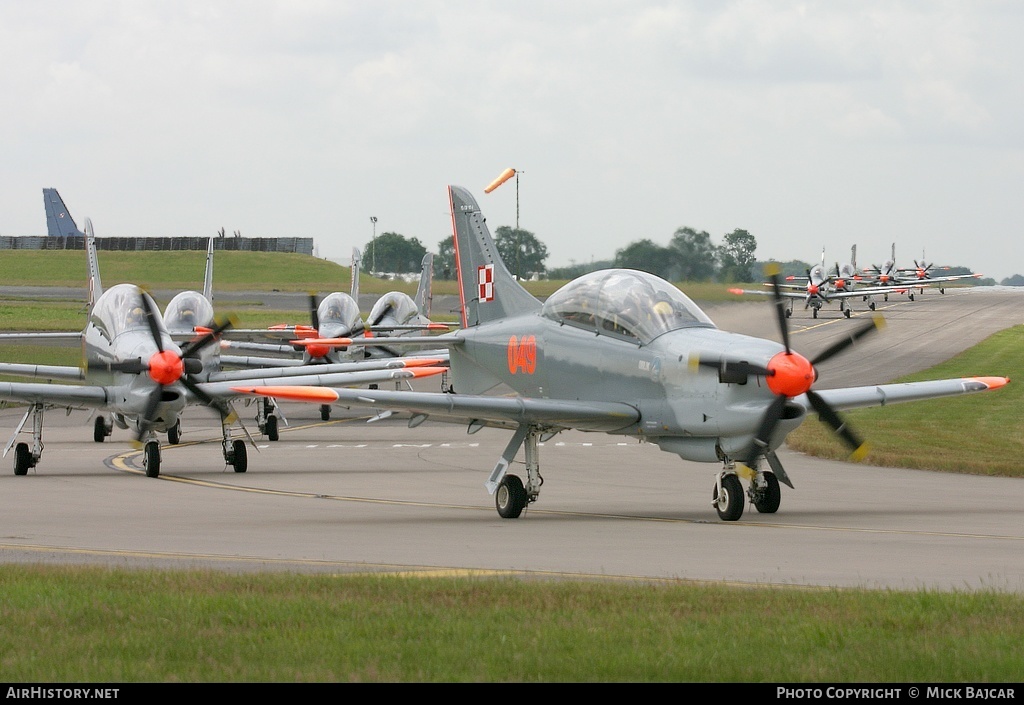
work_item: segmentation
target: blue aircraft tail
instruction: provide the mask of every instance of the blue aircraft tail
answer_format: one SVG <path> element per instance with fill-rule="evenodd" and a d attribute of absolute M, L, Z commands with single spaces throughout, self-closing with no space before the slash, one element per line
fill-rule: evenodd
<path fill-rule="evenodd" d="M 69 237 L 73 236 L 84 237 L 85 235 L 77 226 L 56 189 L 52 188 L 43 188 L 44 209 L 46 214 L 47 231 L 48 237 Z"/>
<path fill-rule="evenodd" d="M 538 310 L 542 303 L 521 286 L 509 271 L 501 258 L 477 202 L 467 189 L 456 186 L 448 186 L 453 227 L 454 245 L 462 312 L 462 324 L 464 328 Z"/>

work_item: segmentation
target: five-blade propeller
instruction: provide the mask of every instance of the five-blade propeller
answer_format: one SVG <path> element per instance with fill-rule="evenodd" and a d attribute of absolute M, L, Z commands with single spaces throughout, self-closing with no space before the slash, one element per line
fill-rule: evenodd
<path fill-rule="evenodd" d="M 149 393 L 144 410 L 138 421 L 138 428 L 135 440 L 139 442 L 143 441 L 154 424 L 157 410 L 166 386 L 179 382 L 204 404 L 216 407 L 216 401 L 207 394 L 192 380 L 191 376 L 203 372 L 203 366 L 197 355 L 204 349 L 215 342 L 222 333 L 234 324 L 230 319 L 220 320 L 213 328 L 194 340 L 182 346 L 180 353 L 164 349 L 162 331 L 158 321 L 158 315 L 150 298 L 140 288 L 139 293 L 139 305 L 143 312 L 147 329 L 157 350 L 147 362 L 139 358 L 109 362 L 90 362 L 87 368 L 91 371 L 116 372 L 139 375 L 145 371 L 156 384 Z M 223 417 L 225 409 L 217 407 Z"/>
<path fill-rule="evenodd" d="M 775 393 L 775 397 L 762 416 L 753 440 L 741 460 L 749 467 L 754 468 L 759 458 L 769 450 L 771 439 L 785 412 L 786 401 L 804 393 L 821 421 L 830 427 L 851 450 L 851 458 L 860 460 L 867 451 L 866 446 L 825 399 L 811 388 L 818 376 L 817 366 L 839 354 L 864 336 L 883 327 L 884 319 L 878 315 L 861 327 L 853 331 L 809 360 L 791 349 L 787 322 L 784 312 L 785 301 L 780 292 L 778 269 L 770 272 L 779 329 L 785 350 L 773 356 L 765 367 L 745 361 L 720 359 L 697 359 L 690 364 L 717 369 L 723 382 L 735 381 L 736 377 L 745 375 L 764 376 L 768 387 Z"/>

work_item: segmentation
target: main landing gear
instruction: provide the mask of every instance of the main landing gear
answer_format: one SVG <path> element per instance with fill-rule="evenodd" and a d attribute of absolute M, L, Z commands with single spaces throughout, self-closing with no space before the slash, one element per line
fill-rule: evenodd
<path fill-rule="evenodd" d="M 486 485 L 495 496 L 495 503 L 498 514 L 503 518 L 514 519 L 519 517 L 527 505 L 536 501 L 543 481 L 539 471 L 539 452 L 538 447 L 541 434 L 540 429 L 530 426 L 520 426 L 502 454 Z M 517 475 L 507 473 L 508 468 L 518 452 L 520 446 L 524 446 L 527 479 L 525 484 Z"/>
<path fill-rule="evenodd" d="M 279 423 L 280 411 L 275 400 L 267 396 L 257 400 L 257 412 L 256 419 L 260 432 L 266 436 L 269 441 L 275 442 L 279 440 Z"/>
<path fill-rule="evenodd" d="M 247 469 L 247 451 L 245 441 L 238 439 L 232 440 L 227 420 L 222 418 L 222 449 L 226 465 L 231 465 L 236 473 L 244 473 Z"/>
<path fill-rule="evenodd" d="M 28 409 L 16 428 L 13 436 L 7 447 L 8 449 L 14 442 L 31 416 L 32 422 L 32 439 L 31 444 L 24 442 L 17 443 L 14 447 L 14 474 L 18 476 L 26 475 L 29 469 L 36 466 L 42 454 L 43 446 L 41 437 L 43 424 L 44 406 L 40 404 L 32 404 Z"/>
<path fill-rule="evenodd" d="M 738 521 L 744 512 L 745 499 L 740 476 L 750 481 L 746 496 L 758 512 L 768 514 L 777 512 L 781 503 L 780 480 L 792 488 L 792 484 L 774 452 L 770 451 L 765 456 L 772 468 L 770 471 L 762 471 L 729 461 L 717 477 L 713 490 L 712 505 L 716 510 L 720 519 L 724 521 Z"/>

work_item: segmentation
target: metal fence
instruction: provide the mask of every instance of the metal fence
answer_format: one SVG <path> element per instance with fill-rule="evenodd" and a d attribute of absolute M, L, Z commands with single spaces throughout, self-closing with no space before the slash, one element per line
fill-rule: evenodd
<path fill-rule="evenodd" d="M 97 250 L 140 251 L 195 250 L 206 251 L 209 241 L 208 237 L 96 237 Z M 259 238 L 230 236 L 214 238 L 214 250 L 225 250 L 298 253 L 309 255 L 313 254 L 313 238 Z M 85 250 L 85 238 L 81 236 L 0 236 L 0 249 L 69 250 Z"/>

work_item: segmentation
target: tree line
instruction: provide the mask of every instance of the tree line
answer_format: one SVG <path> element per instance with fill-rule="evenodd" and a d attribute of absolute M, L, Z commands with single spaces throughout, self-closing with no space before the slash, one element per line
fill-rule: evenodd
<path fill-rule="evenodd" d="M 738 229 L 725 235 L 721 245 L 714 244 L 707 232 L 688 227 L 678 228 L 667 246 L 661 246 L 648 239 L 636 241 L 617 251 L 613 260 L 547 270 L 548 248 L 533 233 L 525 229 L 499 226 L 494 233 L 495 244 L 502 259 L 512 274 L 522 279 L 541 277 L 556 279 L 569 279 L 603 267 L 629 268 L 649 272 L 670 281 L 751 281 L 760 276 L 755 270 L 756 238 L 746 230 Z M 407 238 L 395 232 L 385 232 L 366 244 L 362 251 L 363 266 L 371 272 L 417 273 L 427 249 L 417 238 Z M 439 242 L 434 262 L 434 276 L 440 279 L 456 279 L 453 237 L 449 236 Z"/>

